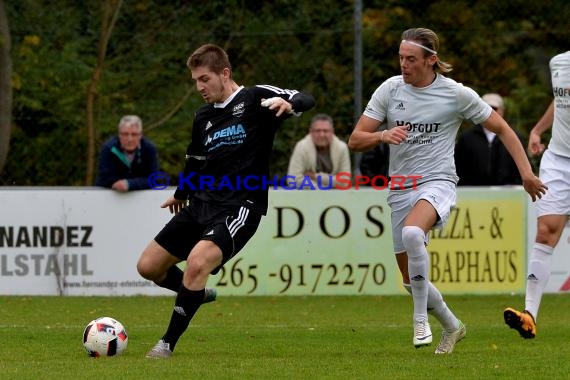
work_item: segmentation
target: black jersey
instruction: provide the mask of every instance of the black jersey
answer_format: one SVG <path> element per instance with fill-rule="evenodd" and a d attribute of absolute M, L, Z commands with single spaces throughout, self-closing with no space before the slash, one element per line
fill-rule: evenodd
<path fill-rule="evenodd" d="M 196 113 L 193 126 L 192 140 L 187 149 L 185 171 L 174 197 L 178 199 L 191 199 L 196 198 L 202 201 L 216 203 L 220 205 L 237 206 L 242 205 L 265 215 L 267 211 L 268 201 L 268 188 L 274 186 L 266 181 L 273 179 L 269 175 L 269 165 L 275 134 L 278 128 L 291 114 L 283 114 L 277 118 L 276 112 L 261 106 L 261 99 L 280 97 L 292 103 L 293 109 L 296 113 L 306 111 L 314 106 L 314 100 L 312 96 L 300 92 L 267 85 L 259 85 L 252 87 L 241 87 L 222 104 L 208 104 L 200 108 Z"/>

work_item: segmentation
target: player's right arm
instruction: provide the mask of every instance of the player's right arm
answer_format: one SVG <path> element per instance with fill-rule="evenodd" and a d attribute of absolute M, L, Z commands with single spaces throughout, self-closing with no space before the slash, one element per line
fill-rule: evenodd
<path fill-rule="evenodd" d="M 407 138 L 407 126 L 399 126 L 386 130 L 378 131 L 381 122 L 365 115 L 362 115 L 356 125 L 348 141 L 348 145 L 351 150 L 362 152 L 372 150 L 377 144 L 384 143 L 398 145 Z"/>
<path fill-rule="evenodd" d="M 381 122 L 377 120 L 364 115 L 362 115 L 358 121 L 354 129 L 349 138 L 348 143 L 349 149 L 356 151 L 367 151 L 373 149 L 374 147 L 382 142 L 382 138 L 385 131 L 381 132 L 377 130 Z"/>
<path fill-rule="evenodd" d="M 549 106 L 541 118 L 537 123 L 531 130 L 529 135 L 528 150 L 530 154 L 536 155 L 541 153 L 545 150 L 545 145 L 541 143 L 541 135 L 547 130 L 552 127 L 553 122 L 554 118 L 554 100 Z"/>
<path fill-rule="evenodd" d="M 377 130 L 386 118 L 389 101 L 391 97 L 391 90 L 397 83 L 397 78 L 393 77 L 381 84 L 375 91 L 361 116 L 358 121 L 349 139 L 348 144 L 350 150 L 362 152 L 370 150 L 381 143 L 385 143 L 397 145 L 406 139 L 407 135 L 407 127 L 403 126 L 390 128 L 381 131 Z"/>

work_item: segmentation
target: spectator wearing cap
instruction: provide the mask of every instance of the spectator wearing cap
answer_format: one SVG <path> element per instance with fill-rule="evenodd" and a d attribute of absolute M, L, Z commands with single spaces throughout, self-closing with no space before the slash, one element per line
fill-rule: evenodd
<path fill-rule="evenodd" d="M 476 125 L 463 131 L 458 138 L 455 150 L 455 159 L 456 171 L 459 178 L 458 186 L 488 186 L 521 185 L 522 181 L 514 161 L 499 138 L 492 132 L 480 125 Z M 488 93 L 481 97 L 497 113 L 504 118 L 505 108 L 503 99 L 498 93 Z M 514 130 L 522 145 L 527 146 L 520 131 Z"/>

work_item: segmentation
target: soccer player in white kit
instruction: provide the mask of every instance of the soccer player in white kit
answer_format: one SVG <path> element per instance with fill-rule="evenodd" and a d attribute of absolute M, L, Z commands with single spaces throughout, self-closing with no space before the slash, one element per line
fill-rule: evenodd
<path fill-rule="evenodd" d="M 439 39 L 431 29 L 415 28 L 403 32 L 399 50 L 401 74 L 388 79 L 377 88 L 356 125 L 349 140 L 349 146 L 352 150 L 365 151 L 382 142 L 390 144 L 389 175 L 414 176 L 402 189 L 397 186 L 389 192 L 388 203 L 392 211 L 391 216 L 394 250 L 398 266 L 402 275 L 404 287 L 412 294 L 414 308 L 413 317 L 413 344 L 418 348 L 432 343 L 432 335 L 428 319 L 428 310 L 442 324 L 443 335 L 434 353 L 439 354 L 451 353 L 456 343 L 466 335 L 465 325 L 453 314 L 444 301 L 440 292 L 429 280 L 429 261 L 427 249 L 427 234 L 431 228 L 444 225 L 455 202 L 458 177 L 455 173 L 454 150 L 456 135 L 462 120 L 467 119 L 496 133 L 512 156 L 521 175 L 524 188 L 534 200 L 540 197 L 545 190 L 544 184 L 534 175 L 523 147 L 510 126 L 472 90 L 438 73 L 451 71 L 451 66 L 438 58 Z M 385 122 L 388 128 L 379 132 L 378 127 Z"/>
<path fill-rule="evenodd" d="M 551 77 L 554 99 L 544 114 L 530 132 L 528 150 L 531 154 L 536 155 L 542 153 L 545 147 L 541 142 L 541 134 L 552 127 L 551 139 L 541 160 L 539 176 L 549 188 L 546 195 L 537 202 L 537 230 L 534 244 L 530 253 L 528 268 L 525 302 L 525 309 L 521 312 L 511 308 L 504 309 L 504 319 L 507 325 L 517 330 L 523 338 L 530 339 L 536 337 L 536 322 L 540 304 L 544 289 L 549 279 L 552 254 L 555 247 L 559 241 L 570 212 L 570 51 L 552 57 L 550 64 Z"/>

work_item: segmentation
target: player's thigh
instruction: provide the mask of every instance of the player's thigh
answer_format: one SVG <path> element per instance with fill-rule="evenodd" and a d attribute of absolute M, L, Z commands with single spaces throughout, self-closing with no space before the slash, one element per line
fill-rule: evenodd
<path fill-rule="evenodd" d="M 568 215 L 543 215 L 538 218 L 537 223 L 537 231 L 536 242 L 547 245 L 553 247 L 557 244 L 560 238 L 565 226 L 568 219 Z"/>
<path fill-rule="evenodd" d="M 226 262 L 239 253 L 246 244 L 254 235 L 261 221 L 261 215 L 244 207 L 240 207 L 228 212 L 223 219 L 219 219 L 217 223 L 206 229 L 206 233 L 202 237 L 203 240 L 209 240 L 216 244 L 220 249 L 222 254 L 222 260 L 219 266 L 212 270 L 212 274 L 216 274 Z"/>
<path fill-rule="evenodd" d="M 181 261 L 180 259 L 172 255 L 154 240 L 152 240 L 143 251 L 137 263 L 137 269 L 140 274 L 148 278 L 153 278 L 161 275 L 167 272 L 170 267 Z"/>
<path fill-rule="evenodd" d="M 188 274 L 193 277 L 198 276 L 202 272 L 209 274 L 213 269 L 222 264 L 223 256 L 221 248 L 212 240 L 200 240 L 194 247 L 189 254 L 187 262 L 188 265 L 187 270 Z"/>
<path fill-rule="evenodd" d="M 435 209 L 431 203 L 424 199 L 420 199 L 412 208 L 409 213 L 404 223 L 405 226 L 418 226 L 423 230 L 427 232 L 431 227 L 435 225 L 438 215 Z"/>
<path fill-rule="evenodd" d="M 446 181 L 433 181 L 420 185 L 419 188 L 399 191 L 391 191 L 388 196 L 388 203 L 391 209 L 391 215 L 392 235 L 395 253 L 404 252 L 405 248 L 402 241 L 402 230 L 405 225 L 415 225 L 427 231 L 433 227 L 438 228 L 442 228 L 449 217 L 450 211 L 456 201 L 456 191 L 454 183 Z"/>
<path fill-rule="evenodd" d="M 449 181 L 442 180 L 438 181 L 431 181 L 421 185 L 412 193 L 414 196 L 412 210 L 404 225 L 417 225 L 426 231 L 433 227 L 438 228 L 442 228 L 448 220 L 451 208 L 456 204 L 456 188 L 455 184 Z"/>

